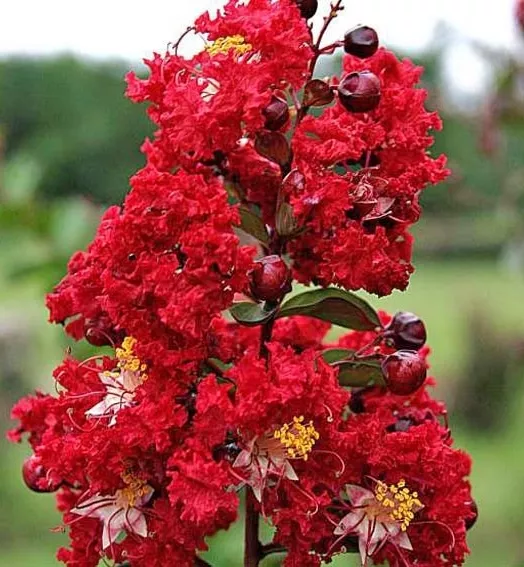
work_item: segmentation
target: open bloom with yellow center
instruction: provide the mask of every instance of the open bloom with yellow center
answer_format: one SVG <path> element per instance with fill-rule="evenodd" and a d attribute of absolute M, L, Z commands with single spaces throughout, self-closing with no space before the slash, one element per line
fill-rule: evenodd
<path fill-rule="evenodd" d="M 241 469 L 246 476 L 244 483 L 251 487 L 255 496 L 260 503 L 262 499 L 262 493 L 272 475 L 278 481 L 282 479 L 297 481 L 298 477 L 290 461 L 300 459 L 306 461 L 315 443 L 320 437 L 312 422 L 304 423 L 304 416 L 294 417 L 292 423 L 287 423 L 270 433 L 254 438 L 248 443 L 246 448 L 241 451 L 234 462 L 232 467 Z"/>
<path fill-rule="evenodd" d="M 238 58 L 252 51 L 252 45 L 246 42 L 244 36 L 236 34 L 238 35 L 222 37 L 218 38 L 214 41 L 206 45 L 205 49 L 211 56 L 215 56 L 219 54 L 227 54 L 231 51 L 233 51 L 234 55 Z"/>
<path fill-rule="evenodd" d="M 116 349 L 117 369 L 113 371 L 105 371 L 100 373 L 99 376 L 106 389 L 106 394 L 102 400 L 84 413 L 89 417 L 95 417 L 99 418 L 110 417 L 109 427 L 116 423 L 116 414 L 122 409 L 131 405 L 135 396 L 135 390 L 148 378 L 145 372 L 147 368 L 134 353 L 134 349 L 136 344 L 136 339 L 130 337 L 126 337 L 123 342 L 121 347 Z"/>
<path fill-rule="evenodd" d="M 378 480 L 374 491 L 355 485 L 346 485 L 346 492 L 351 504 L 351 511 L 343 517 L 334 530 L 334 534 L 338 537 L 333 547 L 348 535 L 354 535 L 358 536 L 360 554 L 363 567 L 367 566 L 367 559 L 377 552 L 385 543 L 390 542 L 396 547 L 412 550 L 412 546 L 406 531 L 416 514 L 423 506 L 416 492 L 411 492 L 406 486 L 404 480 L 400 480 L 397 484 L 389 486 Z"/>
<path fill-rule="evenodd" d="M 116 540 L 122 531 L 144 537 L 148 535 L 146 518 L 141 508 L 149 501 L 153 494 L 153 489 L 144 481 L 130 474 L 123 474 L 122 478 L 126 484 L 126 487 L 116 491 L 114 495 L 107 495 L 97 494 L 78 504 L 75 508 L 71 509 L 71 513 L 85 517 L 97 518 L 103 522 L 102 546 L 104 550 L 111 546 Z"/>

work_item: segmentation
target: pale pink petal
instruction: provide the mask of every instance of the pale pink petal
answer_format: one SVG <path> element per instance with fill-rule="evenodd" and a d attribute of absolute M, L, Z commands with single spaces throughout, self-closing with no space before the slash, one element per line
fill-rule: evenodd
<path fill-rule="evenodd" d="M 102 540 L 102 547 L 105 549 L 114 543 L 125 526 L 125 509 L 119 508 L 113 512 L 113 514 L 104 519 L 103 535 Z"/>
<path fill-rule="evenodd" d="M 257 501 L 260 503 L 262 502 L 262 482 L 254 482 L 251 486 L 254 495 Z"/>
<path fill-rule="evenodd" d="M 267 476 L 269 467 L 269 462 L 267 458 L 262 456 L 259 456 L 257 460 L 258 465 L 257 470 L 259 467 L 259 473 L 262 478 L 264 478 Z"/>
<path fill-rule="evenodd" d="M 100 508 L 94 511 L 91 516 L 99 519 L 105 523 L 111 518 L 115 516 L 118 511 L 121 510 L 121 506 L 117 506 L 114 502 L 110 504 Z"/>
<path fill-rule="evenodd" d="M 407 534 L 407 532 L 403 532 L 401 531 L 391 540 L 397 545 L 402 548 L 412 551 L 413 549 L 411 542 Z"/>
<path fill-rule="evenodd" d="M 113 387 L 118 384 L 117 379 L 120 375 L 118 373 L 114 373 L 104 372 L 99 374 L 100 379 L 102 383 L 106 385 L 106 386 Z"/>
<path fill-rule="evenodd" d="M 367 563 L 367 556 L 368 558 L 366 543 L 366 537 L 362 535 L 359 538 L 359 547 L 361 562 L 362 567 L 366 567 Z"/>
<path fill-rule="evenodd" d="M 342 518 L 342 519 L 336 527 L 334 531 L 334 535 L 341 535 L 352 532 L 357 527 L 367 523 L 363 518 L 365 517 L 365 513 L 362 511 L 352 511 Z"/>
<path fill-rule="evenodd" d="M 286 460 L 284 466 L 284 477 L 290 480 L 294 481 L 298 481 L 299 479 L 295 471 L 290 462 Z"/>
<path fill-rule="evenodd" d="M 381 524 L 378 524 L 374 521 L 368 519 L 360 525 L 364 526 L 359 531 L 359 548 L 363 567 L 367 564 L 367 558 L 372 556 L 377 550 L 382 542 L 388 537 L 387 532 Z"/>
<path fill-rule="evenodd" d="M 81 516 L 102 518 L 105 510 L 110 509 L 114 509 L 114 504 L 115 500 L 114 496 L 96 494 L 88 499 L 78 503 L 77 507 L 71 509 L 70 512 Z"/>
<path fill-rule="evenodd" d="M 102 401 L 98 403 L 94 406 L 86 411 L 85 414 L 86 416 L 95 417 L 104 416 L 107 412 L 108 405 L 107 401 L 107 397 L 102 400 Z"/>
<path fill-rule="evenodd" d="M 124 388 L 129 392 L 133 392 L 142 384 L 143 380 L 139 372 L 124 371 L 122 377 L 122 383 Z"/>
<path fill-rule="evenodd" d="M 365 502 L 370 500 L 374 500 L 374 493 L 369 490 L 357 485 L 347 484 L 345 487 L 347 495 L 350 501 L 353 506 L 360 506 Z"/>
<path fill-rule="evenodd" d="M 235 468 L 243 468 L 248 466 L 251 462 L 251 452 L 247 450 L 243 449 L 236 458 L 232 466 Z"/>
<path fill-rule="evenodd" d="M 375 522 L 374 528 L 369 539 L 368 554 L 371 556 L 376 550 L 376 549 L 381 542 L 389 536 L 389 533 L 384 524 Z"/>
<path fill-rule="evenodd" d="M 125 524 L 124 528 L 134 533 L 143 537 L 147 537 L 148 533 L 146 520 L 145 516 L 142 512 L 135 508 L 130 508 L 125 515 L 126 524 Z"/>

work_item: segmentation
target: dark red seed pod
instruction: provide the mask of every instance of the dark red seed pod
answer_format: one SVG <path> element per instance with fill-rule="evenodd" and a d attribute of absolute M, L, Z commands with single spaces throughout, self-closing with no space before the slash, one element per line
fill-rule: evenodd
<path fill-rule="evenodd" d="M 466 530 L 470 530 L 476 523 L 478 518 L 478 507 L 475 501 L 475 500 L 472 499 L 468 504 L 469 504 L 471 515 L 465 520 L 465 524 Z"/>
<path fill-rule="evenodd" d="M 59 489 L 62 483 L 53 482 L 48 479 L 47 472 L 41 463 L 39 458 L 34 455 L 32 455 L 25 460 L 22 467 L 22 473 L 23 479 L 28 488 L 39 493 L 49 493 L 54 492 Z"/>
<path fill-rule="evenodd" d="M 84 325 L 84 335 L 87 341 L 94 346 L 100 347 L 103 346 L 113 346 L 121 342 L 125 336 L 124 332 L 115 330 L 111 322 L 107 316 L 102 316 L 98 318 L 86 319 Z"/>
<path fill-rule="evenodd" d="M 318 7 L 318 0 L 295 0 L 296 3 L 301 13 L 301 16 L 306 19 L 309 19 L 313 17 L 317 11 Z"/>
<path fill-rule="evenodd" d="M 280 130 L 289 120 L 289 108 L 287 102 L 279 97 L 273 95 L 271 101 L 266 108 L 264 108 L 262 112 L 265 118 L 265 123 L 264 125 L 266 129 L 274 131 Z"/>
<path fill-rule="evenodd" d="M 419 350 L 425 344 L 427 336 L 424 322 L 415 314 L 408 312 L 397 312 L 386 329 L 385 336 L 391 339 L 396 349 Z"/>
<path fill-rule="evenodd" d="M 415 392 L 424 382 L 427 374 L 427 370 L 425 362 L 416 351 L 410 350 L 399 350 L 385 357 L 382 363 L 382 371 L 388 388 L 393 394 L 402 395 L 409 395 Z"/>
<path fill-rule="evenodd" d="M 337 88 L 340 102 L 345 109 L 351 112 L 357 113 L 362 112 L 368 112 L 376 108 L 380 102 L 381 94 L 380 79 L 370 71 L 362 71 L 360 72 L 354 72 L 347 75 L 343 78 Z"/>
<path fill-rule="evenodd" d="M 377 51 L 379 42 L 377 33 L 373 28 L 366 26 L 359 26 L 347 32 L 344 37 L 344 49 L 346 53 L 362 59 L 370 57 Z"/>
<path fill-rule="evenodd" d="M 281 257 L 277 255 L 271 255 L 258 260 L 250 273 L 250 286 L 251 292 L 254 298 L 260 301 L 278 302 L 283 296 L 291 291 L 292 287 L 292 279 L 290 269 Z"/>

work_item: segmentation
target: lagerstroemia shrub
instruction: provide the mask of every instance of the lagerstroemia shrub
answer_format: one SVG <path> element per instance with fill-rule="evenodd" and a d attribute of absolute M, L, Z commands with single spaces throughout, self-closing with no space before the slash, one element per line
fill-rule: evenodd
<path fill-rule="evenodd" d="M 128 77 L 128 97 L 145 103 L 158 130 L 143 146 L 148 164 L 131 179 L 131 189 L 122 206 L 108 209 L 89 248 L 72 256 L 66 277 L 47 298 L 51 321 L 62 324 L 69 336 L 106 349 L 86 361 L 68 354 L 55 371 L 56 396 L 38 392 L 20 401 L 12 411 L 19 424 L 9 435 L 16 442 L 27 433 L 33 452 L 22 469 L 25 483 L 36 492 L 54 492 L 71 545 L 58 551 L 58 558 L 71 567 L 94 567 L 100 563 L 138 567 L 209 565 L 201 556 L 208 538 L 236 521 L 241 498 L 245 502 L 245 566 L 254 567 L 269 554 L 281 552 L 285 566 L 317 566 L 340 554 L 357 553 L 363 565 L 435 567 L 461 565 L 467 553 L 466 532 L 477 516 L 469 485 L 470 457 L 453 447 L 444 404 L 431 398 L 424 322 L 411 313 L 381 314 L 351 292 L 360 289 L 382 295 L 407 286 L 412 269 L 410 227 L 420 216 L 420 190 L 446 177 L 445 157 L 430 157 L 431 129 L 441 128 L 438 115 L 424 110 L 425 91 L 416 87 L 422 70 L 379 47 L 376 31 L 364 26 L 349 31 L 338 43 L 323 45 L 324 31 L 343 8 L 340 0 L 331 5 L 317 36 L 306 20 L 317 11 L 317 0 L 231 0 L 219 14 L 203 14 L 188 31 L 205 37 L 205 47 L 191 59 L 180 56 L 178 44 L 148 61 L 149 78 Z M 339 77 L 313 78 L 318 57 L 340 47 L 346 52 Z M 258 531 L 261 517 L 275 528 L 273 542 L 261 544 Z M 325 341 L 332 323 L 350 330 L 335 342 Z M 315 288 L 293 287 L 292 279 Z"/>

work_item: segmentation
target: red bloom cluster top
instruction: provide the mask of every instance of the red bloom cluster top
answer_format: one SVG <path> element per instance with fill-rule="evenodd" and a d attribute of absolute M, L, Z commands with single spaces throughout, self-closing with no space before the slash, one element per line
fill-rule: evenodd
<path fill-rule="evenodd" d="M 467 477 L 471 465 L 468 455 L 453 448 L 444 405 L 429 396 L 424 325 L 414 314 L 382 315 L 349 291 L 361 289 L 381 295 L 406 287 L 412 269 L 410 225 L 419 219 L 419 191 L 446 176 L 444 156 L 434 159 L 427 152 L 433 140 L 427 131 L 441 127 L 438 115 L 424 110 L 425 91 L 415 88 L 421 70 L 376 45 L 374 30 L 362 27 L 346 35 L 345 40 L 323 48 L 306 21 L 318 3 L 287 0 L 230 1 L 217 16 L 201 15 L 192 29 L 205 38 L 205 47 L 191 59 L 178 55 L 179 44 L 148 62 L 149 78 L 128 77 L 128 97 L 149 103 L 149 116 L 159 126 L 153 140 L 144 142 L 147 165 L 131 179 L 131 190 L 122 206 L 108 209 L 89 248 L 71 258 L 67 275 L 48 298 L 51 320 L 64 325 L 68 335 L 106 349 L 83 361 L 68 355 L 54 373 L 57 395 L 39 393 L 19 401 L 12 414 L 21 424 L 9 434 L 17 442 L 27 433 L 34 453 L 24 464 L 24 479 L 32 490 L 57 493 L 57 502 L 70 536 L 70 548 L 58 550 L 58 558 L 71 567 L 96 567 L 102 556 L 119 564 L 140 567 L 206 565 L 198 554 L 207 548 L 205 539 L 235 522 L 242 488 L 254 501 L 259 513 L 274 526 L 274 539 L 258 556 L 285 550 L 284 566 L 317 566 L 340 553 L 359 552 L 362 565 L 388 563 L 393 567 L 433 567 L 461 565 L 468 550 L 464 535 L 477 516 Z M 340 46 L 346 50 L 341 77 L 312 78 L 317 57 Z M 325 339 L 332 323 L 353 329 L 334 344 Z M 293 279 L 322 287 L 288 298 Z M 325 27 L 342 8 L 337 1 L 325 21 Z"/>

